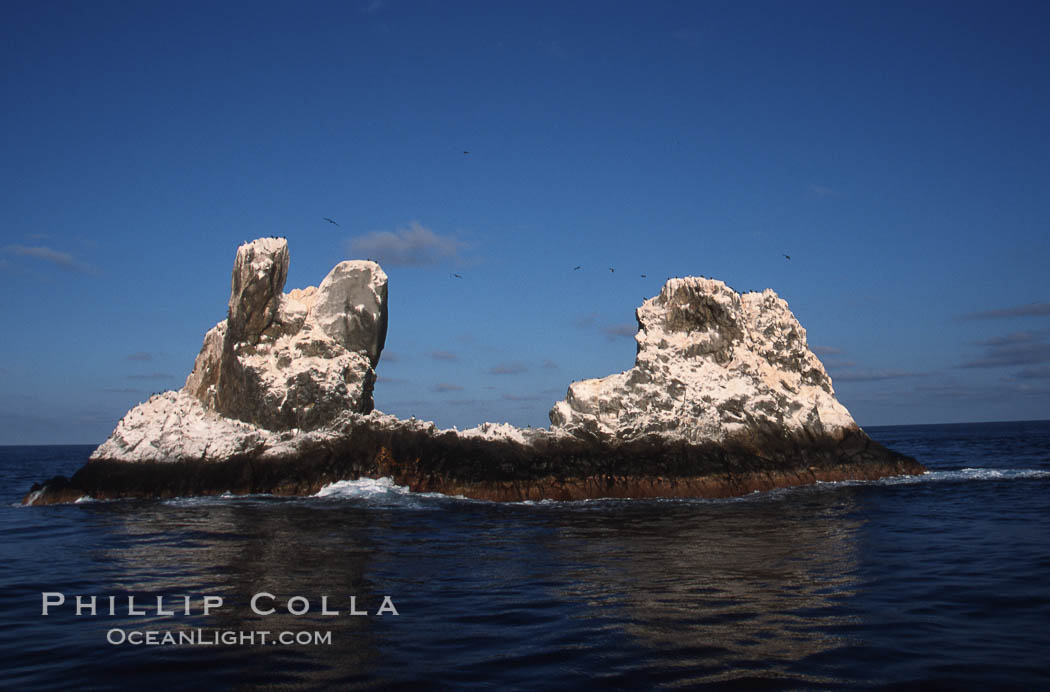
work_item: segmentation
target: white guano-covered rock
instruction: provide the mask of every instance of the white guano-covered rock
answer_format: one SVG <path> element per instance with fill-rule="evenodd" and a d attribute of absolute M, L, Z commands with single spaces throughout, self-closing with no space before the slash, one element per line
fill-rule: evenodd
<path fill-rule="evenodd" d="M 312 317 L 324 333 L 350 351 L 365 354 L 375 366 L 384 345 L 387 329 L 387 276 L 374 261 L 344 261 L 335 266 L 318 287 L 314 298 Z"/>
<path fill-rule="evenodd" d="M 417 434 L 476 442 L 513 443 L 527 447 L 558 444 L 575 437 L 616 443 L 654 436 L 695 445 L 765 441 L 793 436 L 802 444 L 839 439 L 857 427 L 847 410 L 836 400 L 830 378 L 806 342 L 806 333 L 784 302 L 771 290 L 740 295 L 720 281 L 692 277 L 667 281 L 659 295 L 644 302 L 636 311 L 638 323 L 636 365 L 625 372 L 573 383 L 550 412 L 551 430 L 517 428 L 505 423 L 486 423 L 464 431 L 438 430 L 433 423 L 400 420 L 373 411 L 374 369 L 384 346 L 387 321 L 387 276 L 374 261 L 347 261 L 337 264 L 319 285 L 281 293 L 289 265 L 286 241 L 270 238 L 242 245 L 236 256 L 227 318 L 208 331 L 183 390 L 156 396 L 130 410 L 91 458 L 128 461 L 222 460 L 240 456 L 280 460 L 342 440 L 360 422 L 376 433 Z"/>
<path fill-rule="evenodd" d="M 217 326 L 208 336 L 185 390 L 225 416 L 272 430 L 310 430 L 322 427 L 346 411 L 366 413 L 373 408 L 374 369 L 384 345 L 387 319 L 386 309 L 387 275 L 372 261 L 341 261 L 319 286 L 275 295 L 271 289 L 283 287 L 289 257 L 284 239 L 258 239 L 239 248 L 235 262 L 227 327 Z M 242 319 L 254 327 L 234 329 L 232 325 Z"/>
<path fill-rule="evenodd" d="M 208 331 L 183 390 L 156 396 L 129 411 L 108 440 L 96 450 L 94 457 L 135 461 L 168 461 L 178 459 L 216 459 L 289 445 L 290 435 L 311 442 L 309 431 L 335 426 L 337 419 L 372 411 L 375 370 L 385 342 L 387 319 L 387 275 L 373 261 L 347 261 L 337 264 L 319 286 L 282 293 L 289 266 L 288 245 L 284 238 L 262 238 L 238 247 L 234 262 L 227 318 Z"/>
<path fill-rule="evenodd" d="M 182 391 L 169 391 L 154 396 L 130 410 L 118 423 L 110 437 L 92 453 L 91 459 L 108 459 L 135 462 L 170 461 L 185 459 L 224 460 L 240 454 L 251 454 L 270 442 L 271 435 L 249 424 L 225 418 L 213 411 L 206 409 L 198 399 Z"/>
<path fill-rule="evenodd" d="M 373 406 L 374 369 L 385 342 L 387 275 L 372 261 L 339 262 L 318 288 L 295 289 L 287 294 L 281 293 L 290 262 L 286 240 L 266 237 L 243 245 L 236 250 L 227 318 L 208 331 L 182 392 L 198 401 L 205 410 L 218 414 L 221 418 L 253 425 L 264 431 L 311 430 L 325 426 L 344 412 L 367 413 Z M 196 449 L 197 429 L 185 430 L 188 448 Z M 124 418 L 143 426 L 144 422 L 139 410 L 145 403 Z M 164 434 L 174 435 L 170 420 Z"/>
<path fill-rule="evenodd" d="M 846 409 L 836 400 L 830 378 L 806 342 L 806 333 L 783 300 L 770 290 L 740 295 L 718 280 L 690 277 L 668 280 L 658 296 L 645 301 L 635 312 L 640 329 L 635 336 L 638 347 L 635 366 L 624 373 L 572 383 L 564 400 L 556 403 L 550 413 L 553 430 L 627 440 L 652 433 L 694 443 L 719 442 L 744 437 L 756 431 L 840 439 L 844 432 L 858 427 Z"/>

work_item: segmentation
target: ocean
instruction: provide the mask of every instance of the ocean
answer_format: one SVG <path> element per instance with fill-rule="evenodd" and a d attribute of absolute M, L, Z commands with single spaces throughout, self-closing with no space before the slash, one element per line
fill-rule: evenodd
<path fill-rule="evenodd" d="M 233 497 L 111 501 L 27 508 L 17 504 L 33 482 L 75 471 L 93 449 L 88 446 L 0 447 L 0 533 L 0 687 L 8 689 L 252 689 L 461 689 L 649 689 L 654 688 L 803 689 L 909 688 L 1050 689 L 1050 421 L 868 428 L 869 435 L 893 449 L 914 456 L 931 470 L 926 476 L 780 490 L 729 500 L 599 501 L 504 504 L 408 493 L 384 480 L 341 482 L 313 498 Z"/>

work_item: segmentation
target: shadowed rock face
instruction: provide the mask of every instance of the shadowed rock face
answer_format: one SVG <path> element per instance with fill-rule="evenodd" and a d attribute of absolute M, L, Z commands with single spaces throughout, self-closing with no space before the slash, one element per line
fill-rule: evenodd
<path fill-rule="evenodd" d="M 23 501 L 28 505 L 73 501 L 84 495 L 103 498 L 261 492 L 307 495 L 336 480 L 388 476 L 411 489 L 495 500 L 579 499 L 605 497 L 720 497 L 824 480 L 867 479 L 924 472 L 923 466 L 870 440 L 834 396 L 831 380 L 806 343 L 806 332 L 774 292 L 738 294 L 719 281 L 692 277 L 672 280 L 637 310 L 636 365 L 626 372 L 572 384 L 550 412 L 550 431 L 487 423 L 466 431 L 438 430 L 431 422 L 405 421 L 373 411 L 374 368 L 384 346 L 387 324 L 387 277 L 375 262 L 340 262 L 318 286 L 282 293 L 290 256 L 284 239 L 262 239 L 240 246 L 235 260 L 227 319 L 209 330 L 183 390 L 156 395 L 131 410 L 73 479 L 57 478 L 35 486 Z"/>
<path fill-rule="evenodd" d="M 277 313 L 289 265 L 289 254 L 286 239 L 264 238 L 245 244 L 238 248 L 233 267 L 227 324 L 230 337 L 233 342 L 245 341 L 252 344 L 257 343 L 264 330 L 272 324 Z"/>

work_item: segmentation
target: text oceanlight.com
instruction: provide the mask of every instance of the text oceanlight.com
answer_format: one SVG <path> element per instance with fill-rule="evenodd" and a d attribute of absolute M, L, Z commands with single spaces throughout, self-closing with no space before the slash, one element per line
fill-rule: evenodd
<path fill-rule="evenodd" d="M 255 646 L 278 645 L 289 646 L 332 645 L 331 631 L 243 631 L 229 630 L 221 631 L 194 629 L 176 631 L 154 630 L 127 630 L 115 628 L 109 630 L 106 635 L 107 643 L 114 645 L 151 646 L 211 646 L 226 645 Z"/>

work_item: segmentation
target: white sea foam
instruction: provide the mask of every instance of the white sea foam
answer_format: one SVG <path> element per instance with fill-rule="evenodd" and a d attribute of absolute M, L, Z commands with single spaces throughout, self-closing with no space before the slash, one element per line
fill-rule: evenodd
<path fill-rule="evenodd" d="M 426 507 L 420 500 L 453 500 L 471 502 L 485 502 L 458 495 L 449 495 L 433 492 L 413 492 L 408 487 L 395 484 L 391 477 L 383 477 L 378 479 L 366 478 L 339 481 L 323 486 L 312 498 L 366 500 L 374 502 L 391 503 L 407 507 Z"/>
<path fill-rule="evenodd" d="M 161 504 L 175 506 L 190 506 L 224 504 L 232 502 L 242 502 L 267 500 L 271 500 L 276 497 L 271 494 L 266 493 L 246 494 L 234 494 L 229 491 L 226 491 L 221 494 L 215 495 L 189 496 L 182 496 L 161 500 Z"/>
<path fill-rule="evenodd" d="M 336 498 L 370 498 L 400 496 L 406 495 L 411 492 L 407 487 L 396 485 L 391 477 L 384 477 L 379 479 L 363 478 L 356 480 L 344 480 L 335 482 L 322 487 L 313 497 Z"/>
<path fill-rule="evenodd" d="M 958 470 L 931 471 L 918 476 L 900 476 L 882 479 L 876 482 L 887 485 L 908 484 L 927 482 L 962 481 L 990 481 L 1028 479 L 1050 478 L 1050 471 L 1031 469 L 1000 469 L 978 468 L 965 468 Z"/>
<path fill-rule="evenodd" d="M 1050 471 L 1034 469 L 1000 469 L 978 468 L 966 468 L 957 470 L 936 470 L 917 475 L 894 476 L 871 481 L 838 481 L 830 482 L 818 481 L 816 485 L 827 486 L 874 485 L 907 485 L 934 482 L 983 481 L 997 481 L 1050 478 Z"/>

